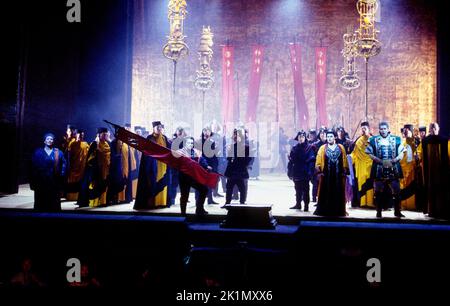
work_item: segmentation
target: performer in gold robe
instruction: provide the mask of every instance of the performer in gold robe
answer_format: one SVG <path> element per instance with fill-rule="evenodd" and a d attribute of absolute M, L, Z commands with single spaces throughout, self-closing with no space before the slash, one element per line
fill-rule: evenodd
<path fill-rule="evenodd" d="M 70 124 L 68 124 L 66 129 L 66 133 L 63 138 L 61 144 L 61 149 L 67 159 L 67 154 L 69 146 L 71 142 L 75 141 L 76 137 L 77 131 L 76 127 Z"/>
<path fill-rule="evenodd" d="M 404 210 L 416 210 L 416 193 L 417 185 L 415 177 L 416 173 L 416 169 L 417 151 L 415 138 L 413 136 L 413 125 L 408 124 L 403 127 L 404 140 L 403 141 L 403 146 L 405 150 L 405 153 L 403 157 L 400 161 L 401 169 L 402 167 L 403 176 L 400 180 L 400 186 L 401 208 Z"/>
<path fill-rule="evenodd" d="M 111 153 L 110 146 L 108 142 L 108 129 L 103 127 L 97 130 L 97 136 L 96 140 L 92 142 L 89 148 L 86 166 L 77 203 L 81 207 L 87 207 L 85 206 L 95 207 L 107 204 L 107 194 L 109 173 L 111 157 Z"/>
<path fill-rule="evenodd" d="M 138 181 L 136 198 L 134 206 L 134 209 L 143 209 L 162 208 L 167 207 L 169 202 L 168 191 L 168 186 L 170 181 L 169 172 L 166 164 L 148 156 L 143 155 L 141 161 L 139 172 L 139 177 Z M 166 136 L 163 134 L 164 126 L 160 121 L 152 122 L 153 128 L 153 133 L 146 138 L 162 146 L 170 148 L 170 143 Z"/>
<path fill-rule="evenodd" d="M 89 144 L 84 140 L 84 131 L 78 129 L 76 139 L 69 144 L 68 151 L 68 169 L 67 190 L 66 199 L 70 201 L 75 201 L 78 199 L 78 195 L 80 188 L 80 184 L 84 174 L 87 157 L 89 148 Z"/>
<path fill-rule="evenodd" d="M 353 151 L 351 155 L 355 168 L 355 174 L 357 182 L 358 191 L 357 195 L 357 199 L 360 207 L 367 208 L 375 208 L 373 197 L 373 181 L 370 176 L 373 161 L 372 160 L 365 151 L 370 142 L 368 142 L 370 135 L 370 128 L 368 122 L 361 122 L 361 136 L 355 141 L 355 145 Z"/>

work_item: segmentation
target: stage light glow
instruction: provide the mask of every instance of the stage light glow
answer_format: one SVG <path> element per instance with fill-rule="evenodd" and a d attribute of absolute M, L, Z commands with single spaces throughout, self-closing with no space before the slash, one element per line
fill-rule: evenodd
<path fill-rule="evenodd" d="M 285 131 L 290 134 L 295 132 L 292 127 L 293 83 L 286 46 L 295 39 L 304 46 L 303 67 L 304 89 L 311 122 L 315 123 L 315 69 L 312 49 L 320 44 L 319 37 L 324 37 L 323 43 L 329 47 L 327 66 L 327 116 L 330 123 L 340 123 L 342 115 L 347 116 L 347 108 L 341 107 L 348 99 L 340 87 L 339 81 L 343 59 L 340 55 L 342 36 L 347 25 L 359 26 L 356 0 L 332 1 L 299 0 L 257 1 L 252 6 L 248 1 L 233 0 L 196 1 L 188 1 L 188 21 L 185 25 L 186 42 L 190 47 L 199 45 L 202 26 L 210 25 L 214 33 L 214 54 L 220 54 L 220 48 L 228 39 L 236 48 L 236 70 L 239 74 L 239 94 L 241 109 L 245 109 L 247 99 L 248 73 L 251 51 L 248 46 L 256 42 L 256 36 L 266 45 L 265 66 L 272 69 L 263 69 L 258 120 L 268 122 L 273 119 L 275 95 L 275 69 L 279 70 L 279 100 L 282 107 L 280 122 Z M 378 56 L 371 58 L 370 74 L 371 82 L 369 119 L 375 126 L 378 121 L 384 119 L 389 121 L 393 131 L 397 131 L 406 122 L 426 125 L 436 119 L 436 39 L 433 13 L 414 10 L 404 15 L 407 0 L 383 1 L 383 19 L 381 23 L 375 22 L 375 26 L 380 30 L 380 40 L 384 45 L 383 50 Z M 134 37 L 132 82 L 132 124 L 149 126 L 152 120 L 165 121 L 167 135 L 172 133 L 178 121 L 186 121 L 192 128 L 197 120 L 201 122 L 201 92 L 194 87 L 195 73 L 199 64 L 197 54 L 192 53 L 177 65 L 177 93 L 180 103 L 175 108 L 170 106 L 173 74 L 173 64 L 161 55 L 161 47 L 165 42 L 168 28 L 167 15 L 167 1 L 157 1 L 145 0 L 147 18 L 143 34 L 145 39 L 138 35 Z M 221 122 L 221 88 L 222 67 L 219 61 L 213 59 L 210 66 L 214 70 L 215 84 L 207 93 L 205 111 L 208 118 Z M 364 116 L 364 90 L 355 90 L 352 94 L 352 118 Z M 350 131 L 355 129 L 359 119 L 351 122 Z M 365 67 L 358 61 L 355 68 L 360 71 Z M 193 135 L 197 137 L 200 133 L 192 129 Z"/>

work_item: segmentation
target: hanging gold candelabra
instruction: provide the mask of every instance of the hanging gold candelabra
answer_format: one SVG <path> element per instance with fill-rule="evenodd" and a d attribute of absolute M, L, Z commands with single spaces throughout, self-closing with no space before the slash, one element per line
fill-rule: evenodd
<path fill-rule="evenodd" d="M 170 32 L 168 37 L 168 42 L 164 45 L 163 50 L 163 55 L 167 58 L 173 61 L 174 68 L 173 77 L 172 102 L 172 106 L 175 107 L 176 85 L 176 65 L 178 60 L 188 55 L 189 49 L 187 45 L 184 41 L 185 37 L 184 32 L 184 20 L 187 14 L 187 5 L 186 0 L 169 0 L 168 9 L 168 17 L 170 25 Z"/>
<path fill-rule="evenodd" d="M 356 39 L 356 34 L 352 32 L 351 27 L 347 27 L 347 33 L 343 34 L 343 39 L 344 45 L 341 53 L 344 59 L 344 65 L 342 69 L 341 68 L 342 75 L 339 80 L 339 83 L 342 88 L 348 91 L 347 113 L 348 127 L 350 129 L 351 100 L 351 96 L 352 90 L 357 89 L 360 85 L 360 80 L 357 74 L 358 70 L 356 68 L 356 62 L 355 60 L 358 54 L 357 54 L 355 46 Z M 344 125 L 344 122 L 341 123 Z"/>
<path fill-rule="evenodd" d="M 195 87 L 203 92 L 210 89 L 214 83 L 213 75 L 213 71 L 210 64 L 212 59 L 213 52 L 212 48 L 213 44 L 213 34 L 209 26 L 207 27 L 203 26 L 198 52 L 200 67 L 196 72 Z"/>
<path fill-rule="evenodd" d="M 375 27 L 375 17 L 378 7 L 377 0 L 358 0 L 356 5 L 359 16 L 359 27 L 356 31 L 356 39 L 354 43 L 356 53 L 365 59 L 366 74 L 365 91 L 365 120 L 367 120 L 368 114 L 368 62 L 369 58 L 378 55 L 381 50 L 381 42 L 376 38 L 379 32 Z"/>
<path fill-rule="evenodd" d="M 189 48 L 184 41 L 185 37 L 184 32 L 184 20 L 187 14 L 187 5 L 186 0 L 170 0 L 168 7 L 168 17 L 170 25 L 170 32 L 168 37 L 168 42 L 164 45 L 163 50 L 164 56 L 176 62 L 183 57 L 187 56 L 189 52 Z"/>
<path fill-rule="evenodd" d="M 341 87 L 345 89 L 350 91 L 355 89 L 360 86 L 360 80 L 357 74 L 356 63 L 355 59 L 357 55 L 356 48 L 355 50 L 356 35 L 349 30 L 343 36 L 344 46 L 341 52 L 344 59 L 344 67 L 341 69 L 342 75 L 339 80 Z"/>
<path fill-rule="evenodd" d="M 205 92 L 210 89 L 214 85 L 213 71 L 211 68 L 211 63 L 213 52 L 212 48 L 213 44 L 213 34 L 209 26 L 207 27 L 203 26 L 198 51 L 200 66 L 196 73 L 196 78 L 194 84 L 196 88 L 202 91 L 202 123 L 204 126 L 205 100 Z"/>

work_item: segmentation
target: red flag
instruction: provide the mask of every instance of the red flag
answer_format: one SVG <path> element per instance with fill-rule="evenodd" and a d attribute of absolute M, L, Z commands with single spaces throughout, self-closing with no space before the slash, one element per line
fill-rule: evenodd
<path fill-rule="evenodd" d="M 247 112 L 246 115 L 246 122 L 255 122 L 256 118 L 257 108 L 259 96 L 262 68 L 263 57 L 264 51 L 264 47 L 258 45 L 253 47 L 252 52 L 252 60 L 249 85 L 248 94 Z"/>
<path fill-rule="evenodd" d="M 123 142 L 140 151 L 144 154 L 152 157 L 159 161 L 166 163 L 170 167 L 178 170 L 192 177 L 196 181 L 201 184 L 213 188 L 216 186 L 220 175 L 206 170 L 197 162 L 188 157 L 182 156 L 168 148 L 161 146 L 154 142 L 146 139 L 123 128 L 119 127 L 117 130 L 116 137 Z"/>
<path fill-rule="evenodd" d="M 306 99 L 304 93 L 303 83 L 302 76 L 301 53 L 301 46 L 298 44 L 290 44 L 289 46 L 294 83 L 294 90 L 295 102 L 297 106 L 298 117 L 298 121 L 301 128 L 305 130 L 309 127 L 309 118 L 308 109 L 306 103 Z"/>
<path fill-rule="evenodd" d="M 316 106 L 319 126 L 327 126 L 328 123 L 326 109 L 326 71 L 327 47 L 319 47 L 315 49 L 316 69 Z"/>

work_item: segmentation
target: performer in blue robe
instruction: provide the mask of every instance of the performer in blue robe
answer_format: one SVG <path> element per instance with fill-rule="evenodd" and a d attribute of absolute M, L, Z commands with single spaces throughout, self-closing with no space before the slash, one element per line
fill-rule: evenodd
<path fill-rule="evenodd" d="M 32 170 L 30 182 L 30 187 L 34 192 L 34 209 L 38 211 L 61 211 L 61 203 L 60 199 L 63 186 L 63 180 L 66 170 L 66 161 L 63 152 L 58 149 L 53 147 L 55 136 L 48 132 L 44 137 L 44 148 L 40 148 L 35 151 L 32 158 Z"/>

